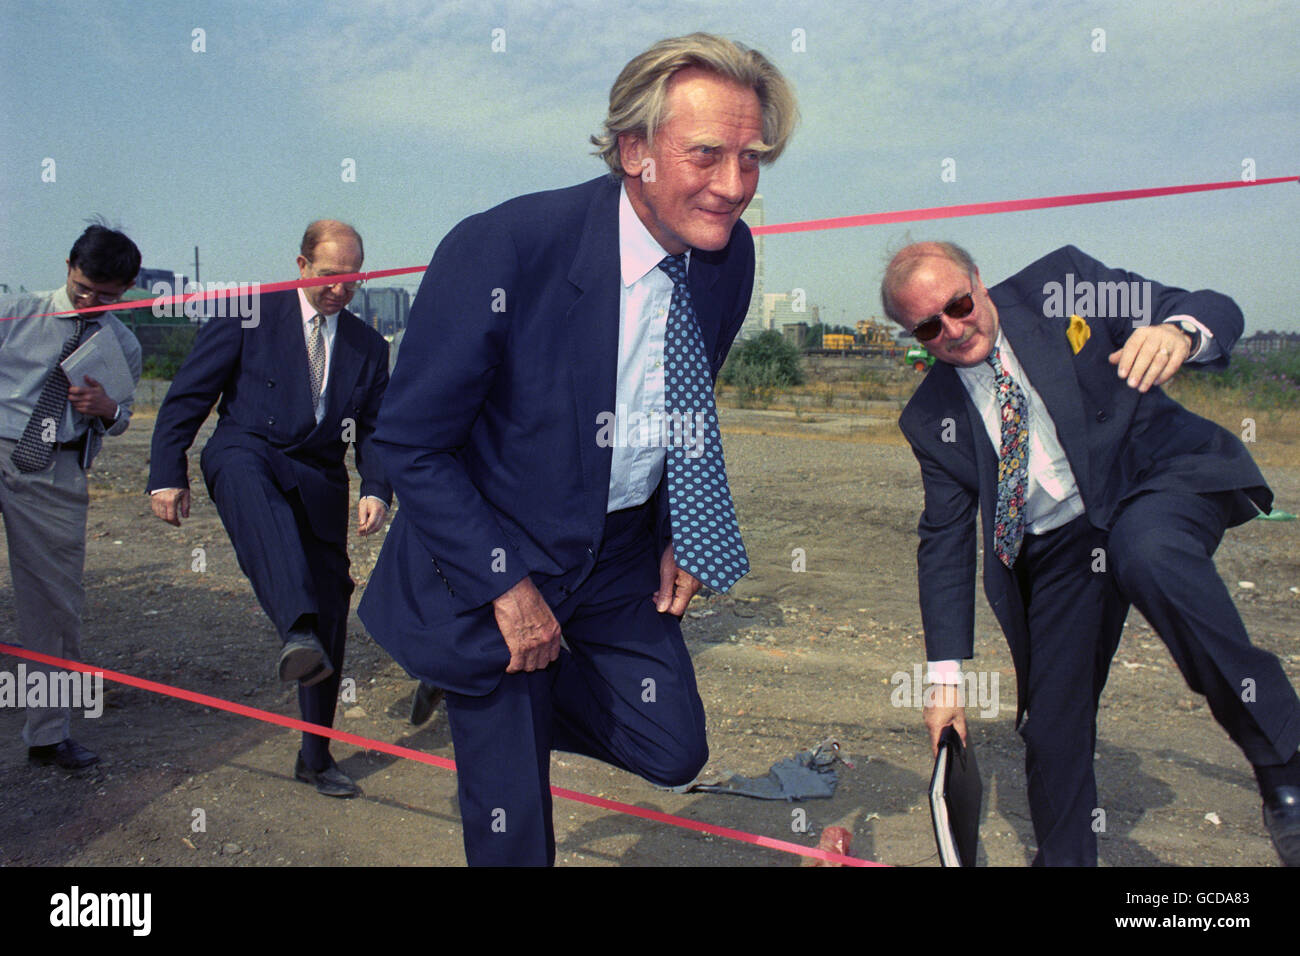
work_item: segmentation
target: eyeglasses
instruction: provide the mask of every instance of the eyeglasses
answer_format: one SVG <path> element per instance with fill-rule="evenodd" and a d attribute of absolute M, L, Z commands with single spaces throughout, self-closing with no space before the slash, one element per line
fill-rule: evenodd
<path fill-rule="evenodd" d="M 95 304 L 102 305 L 112 304 L 120 300 L 125 291 L 114 293 L 105 293 L 85 286 L 75 280 L 69 279 L 74 302 L 89 299 Z"/>
<path fill-rule="evenodd" d="M 331 288 L 335 286 L 339 286 L 344 290 L 349 292 L 354 291 L 363 284 L 365 280 L 356 280 L 347 282 L 333 282 L 327 285 L 321 286 L 319 288 Z M 308 265 L 312 270 L 315 276 L 321 278 L 331 278 L 332 276 L 328 274 L 323 275 L 316 273 L 314 267 L 309 260 Z"/>
<path fill-rule="evenodd" d="M 944 315 L 956 319 L 966 318 L 974 310 L 973 285 L 971 291 L 953 300 L 944 308 L 942 313 L 927 318 L 914 327 L 911 334 L 919 341 L 928 342 L 939 336 L 943 330 L 942 319 Z"/>

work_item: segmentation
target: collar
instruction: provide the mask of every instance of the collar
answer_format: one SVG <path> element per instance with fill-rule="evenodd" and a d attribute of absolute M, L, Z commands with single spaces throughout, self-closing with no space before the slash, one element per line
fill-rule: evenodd
<path fill-rule="evenodd" d="M 307 326 L 318 311 L 306 298 L 303 288 L 299 287 L 297 290 L 303 325 Z M 324 316 L 326 328 L 332 329 L 336 322 L 339 312 L 335 312 Z"/>
<path fill-rule="evenodd" d="M 623 286 L 630 287 L 658 268 L 659 263 L 669 255 L 653 237 L 637 215 L 631 204 L 625 185 L 621 185 L 619 204 L 619 233 L 620 269 Z M 686 252 L 688 269 L 691 249 Z"/>
<path fill-rule="evenodd" d="M 987 358 L 976 366 L 970 367 L 958 367 L 954 369 L 964 381 L 977 382 L 992 382 L 996 376 Z M 1000 322 L 993 348 L 999 350 L 1005 368 L 1007 364 L 1007 358 L 1009 355 L 1012 368 L 1019 370 L 1019 364 L 1012 349 L 1006 339 Z"/>
<path fill-rule="evenodd" d="M 67 293 L 66 284 L 54 290 L 51 296 L 52 306 L 51 312 L 62 313 L 72 312 L 74 307 Z M 75 314 L 54 316 L 64 320 L 72 320 L 83 319 L 88 323 L 97 323 L 112 310 L 107 310 L 86 315 Z"/>

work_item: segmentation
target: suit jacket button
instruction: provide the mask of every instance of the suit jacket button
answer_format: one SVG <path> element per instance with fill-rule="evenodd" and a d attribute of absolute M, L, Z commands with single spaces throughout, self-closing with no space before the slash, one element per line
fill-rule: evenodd
<path fill-rule="evenodd" d="M 266 380 L 266 387 L 273 388 L 275 384 L 274 380 Z"/>
<path fill-rule="evenodd" d="M 275 426 L 276 420 L 273 416 L 267 417 L 267 425 Z"/>
<path fill-rule="evenodd" d="M 1095 418 L 1098 423 L 1102 423 L 1106 421 L 1109 417 L 1107 413 L 1103 410 L 1097 412 Z"/>

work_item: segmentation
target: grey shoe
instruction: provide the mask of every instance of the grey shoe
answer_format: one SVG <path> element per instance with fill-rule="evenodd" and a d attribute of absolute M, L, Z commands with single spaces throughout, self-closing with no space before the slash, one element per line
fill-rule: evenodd
<path fill-rule="evenodd" d="M 444 695 L 444 691 L 440 688 L 421 681 L 414 692 L 409 720 L 412 725 L 419 726 L 428 721 Z"/>
<path fill-rule="evenodd" d="M 318 793 L 331 797 L 350 798 L 362 795 L 362 790 L 331 758 L 329 766 L 321 771 L 314 771 L 308 768 L 299 752 L 295 761 L 294 775 L 296 779 L 314 785 Z"/>
<path fill-rule="evenodd" d="M 100 758 L 97 754 L 69 738 L 55 744 L 29 747 L 28 754 L 29 763 L 44 766 L 53 764 L 68 770 L 82 769 L 98 763 Z"/>
<path fill-rule="evenodd" d="M 286 683 L 297 681 L 304 687 L 310 687 L 330 677 L 334 672 L 318 639 L 310 631 L 292 631 L 284 645 L 278 664 L 278 674 L 281 681 Z"/>

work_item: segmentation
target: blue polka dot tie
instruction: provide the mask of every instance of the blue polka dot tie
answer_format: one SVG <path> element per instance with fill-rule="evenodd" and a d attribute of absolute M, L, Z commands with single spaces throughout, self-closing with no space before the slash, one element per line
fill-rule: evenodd
<path fill-rule="evenodd" d="M 999 455 L 998 496 L 994 524 L 994 548 L 996 556 L 1009 568 L 1013 565 L 1023 542 L 1025 521 L 1024 511 L 1028 472 L 1028 414 L 1026 398 L 1022 390 L 1002 365 L 999 350 L 995 348 L 987 358 L 995 374 L 995 394 L 1000 408 L 1001 440 Z"/>
<path fill-rule="evenodd" d="M 664 351 L 666 416 L 674 436 L 667 450 L 666 467 L 675 559 L 678 566 L 717 591 L 727 591 L 750 569 L 727 481 L 713 391 L 713 377 L 687 283 L 686 254 L 665 257 L 658 265 L 675 283 L 666 327 Z"/>

